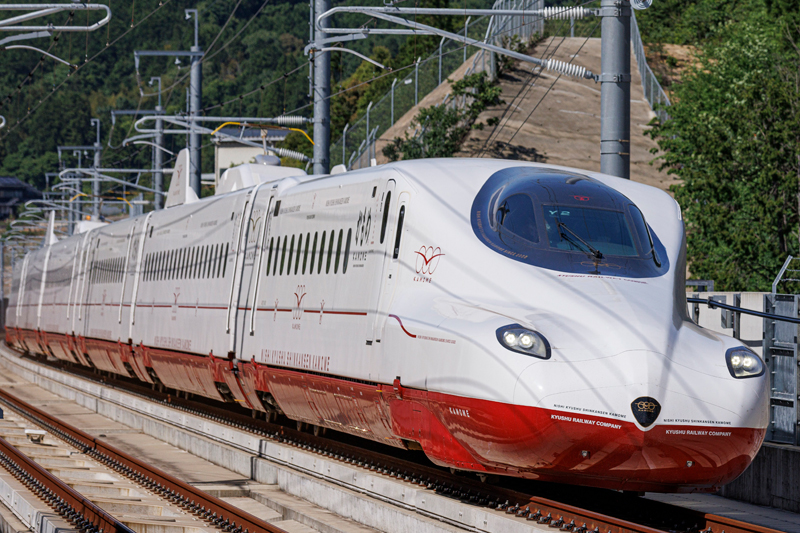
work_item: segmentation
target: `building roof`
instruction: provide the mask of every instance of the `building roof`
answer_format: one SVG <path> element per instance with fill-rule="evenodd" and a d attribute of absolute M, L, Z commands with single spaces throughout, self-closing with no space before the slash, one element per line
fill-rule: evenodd
<path fill-rule="evenodd" d="M 29 196 L 41 197 L 43 193 L 29 184 L 24 182 L 13 176 L 0 176 L 0 189 L 22 189 L 26 191 Z"/>
<path fill-rule="evenodd" d="M 221 133 L 253 142 L 261 142 L 261 128 L 245 128 L 243 133 L 241 127 L 233 126 L 227 126 L 220 129 L 218 133 Z M 266 142 L 280 142 L 284 140 L 290 132 L 289 130 L 271 128 L 267 130 Z M 228 138 L 221 138 L 215 135 L 214 138 L 214 143 L 235 143 L 235 140 Z"/>

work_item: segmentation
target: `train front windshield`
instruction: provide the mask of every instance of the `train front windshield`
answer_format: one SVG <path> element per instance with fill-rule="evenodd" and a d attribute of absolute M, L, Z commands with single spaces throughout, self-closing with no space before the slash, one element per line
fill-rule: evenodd
<path fill-rule="evenodd" d="M 666 253 L 657 237 L 648 226 L 640 210 L 624 195 L 593 178 L 547 169 L 516 167 L 502 170 L 492 175 L 479 192 L 473 204 L 471 220 L 476 236 L 493 250 L 511 259 L 540 267 L 564 272 L 600 274 L 631 277 L 650 277 L 662 275 L 668 268 Z"/>
<path fill-rule="evenodd" d="M 585 252 L 588 245 L 605 255 L 622 256 L 635 256 L 640 255 L 636 248 L 631 230 L 623 213 L 616 211 L 556 205 L 543 205 L 544 219 L 550 247 L 562 250 L 576 250 Z"/>

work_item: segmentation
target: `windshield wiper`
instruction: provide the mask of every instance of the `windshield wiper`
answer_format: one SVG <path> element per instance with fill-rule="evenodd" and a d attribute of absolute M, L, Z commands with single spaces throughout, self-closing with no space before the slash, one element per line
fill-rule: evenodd
<path fill-rule="evenodd" d="M 557 224 L 559 228 L 562 228 L 567 231 L 575 237 L 580 243 L 584 245 L 586 249 L 585 252 L 591 255 L 597 260 L 603 259 L 603 254 L 597 249 L 590 245 L 572 230 L 564 223 L 559 221 Z M 560 236 L 572 244 L 577 246 L 577 244 L 574 240 L 570 238 L 564 233 L 560 231 Z"/>

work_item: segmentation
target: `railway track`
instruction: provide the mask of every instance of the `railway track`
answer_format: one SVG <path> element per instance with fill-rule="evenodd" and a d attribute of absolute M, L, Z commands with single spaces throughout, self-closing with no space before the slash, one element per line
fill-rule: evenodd
<path fill-rule="evenodd" d="M 497 485 L 492 485 L 436 467 L 426 461 L 421 453 L 398 454 L 397 450 L 337 434 L 336 440 L 293 429 L 286 424 L 277 424 L 255 419 L 241 409 L 211 405 L 208 401 L 198 402 L 151 390 L 126 380 L 107 375 L 102 378 L 104 382 L 150 402 L 156 402 L 228 426 L 231 431 L 243 432 L 264 440 L 270 440 L 349 465 L 357 469 L 399 480 L 459 502 L 468 508 L 482 508 L 553 531 L 570 531 L 574 533 L 646 533 L 664 532 L 709 533 L 772 533 L 776 530 L 716 515 L 703 513 L 610 491 L 506 480 Z M 47 366 L 96 380 L 99 376 L 79 368 L 46 362 Z M 162 480 L 156 487 L 170 498 L 175 489 Z M 88 435 L 78 441 L 83 444 L 97 441 Z M 7 393 L 0 393 L 4 401 L 13 402 Z M 243 523 L 227 517 L 228 523 Z M 115 459 L 125 466 L 129 466 L 121 459 Z M 59 421 L 46 420 L 55 426 Z"/>
<path fill-rule="evenodd" d="M 5 419 L 0 428 L 0 464 L 29 490 L 81 533 L 132 533 L 146 530 L 155 523 L 165 523 L 198 533 L 221 531 L 225 533 L 284 533 L 283 529 L 263 521 L 236 507 L 203 491 L 64 422 L 0 388 L 0 401 L 17 415 Z M 102 492 L 108 492 L 108 483 L 122 480 L 129 497 L 132 484 L 135 497 L 123 498 L 127 503 L 100 499 L 116 509 L 119 519 L 69 485 L 81 482 L 76 478 L 83 478 L 83 490 L 91 490 L 92 481 L 99 479 L 107 483 Z M 65 476 L 71 481 L 67 482 L 54 473 Z M 143 512 L 131 514 L 133 507 Z M 29 428 L 34 423 L 38 429 Z"/>

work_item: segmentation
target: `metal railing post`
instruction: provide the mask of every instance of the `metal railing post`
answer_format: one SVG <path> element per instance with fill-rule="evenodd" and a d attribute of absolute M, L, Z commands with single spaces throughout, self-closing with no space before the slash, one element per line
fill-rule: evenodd
<path fill-rule="evenodd" d="M 347 123 L 344 128 L 343 130 L 342 143 L 343 155 L 342 164 L 346 164 L 346 137 L 347 131 L 349 127 L 349 123 Z"/>
<path fill-rule="evenodd" d="M 415 86 L 415 106 L 418 105 L 418 81 L 419 65 L 421 58 L 419 56 L 415 64 L 415 78 L 414 82 Z"/>
<path fill-rule="evenodd" d="M 399 79 L 395 78 L 392 83 L 391 90 L 391 123 L 393 126 L 395 122 L 394 117 L 394 111 L 395 91 L 395 87 L 398 80 Z"/>
<path fill-rule="evenodd" d="M 443 37 L 440 42 L 438 52 L 439 52 L 438 63 L 438 84 L 441 85 L 442 81 L 442 49 L 445 38 Z"/>
<path fill-rule="evenodd" d="M 371 100 L 367 107 L 366 114 L 366 132 L 367 148 L 369 151 L 369 146 L 370 124 L 370 114 L 373 103 Z M 369 159 L 369 155 L 368 153 L 368 157 Z"/>
<path fill-rule="evenodd" d="M 467 17 L 466 21 L 465 22 L 464 32 L 464 36 L 468 38 L 468 31 L 470 19 L 472 17 Z M 468 45 L 464 45 L 463 54 L 463 60 L 465 63 L 467 59 L 467 55 Z"/>

